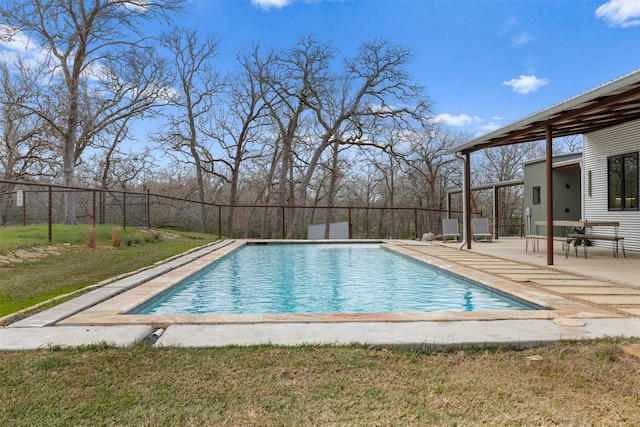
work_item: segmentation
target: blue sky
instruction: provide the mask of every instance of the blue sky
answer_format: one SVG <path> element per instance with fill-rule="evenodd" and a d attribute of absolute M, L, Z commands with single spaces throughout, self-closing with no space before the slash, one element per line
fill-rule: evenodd
<path fill-rule="evenodd" d="M 640 0 L 540 0 L 520 1 L 350 0 L 191 0 L 177 24 L 215 33 L 221 42 L 219 61 L 223 68 L 231 64 L 235 53 L 255 42 L 267 47 L 284 48 L 292 46 L 302 35 L 309 34 L 336 47 L 340 56 L 353 55 L 361 41 L 379 37 L 410 47 L 415 56 L 409 66 L 414 79 L 423 85 L 434 103 L 434 112 L 455 129 L 478 135 L 500 127 L 640 68 Z"/>

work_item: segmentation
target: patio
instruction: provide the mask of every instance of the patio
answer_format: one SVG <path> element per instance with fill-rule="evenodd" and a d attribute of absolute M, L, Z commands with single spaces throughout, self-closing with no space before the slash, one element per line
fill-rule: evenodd
<path fill-rule="evenodd" d="M 565 258 L 560 242 L 554 242 L 554 265 L 548 267 L 547 260 L 546 244 L 540 244 L 540 251 L 534 252 L 530 248 L 525 252 L 525 240 L 517 237 L 501 237 L 491 243 L 481 242 L 474 242 L 471 252 L 475 252 L 511 260 L 535 265 L 566 272 L 600 279 L 613 283 L 619 283 L 638 287 L 640 290 L 640 277 L 638 273 L 640 265 L 640 252 L 626 250 L 626 257 L 614 258 L 612 249 L 610 244 L 604 244 L 588 247 L 588 259 L 584 258 L 582 248 L 578 247 L 578 258 L 576 258 L 573 246 L 569 252 L 569 256 Z M 448 245 L 453 247 L 455 245 L 450 243 Z"/>

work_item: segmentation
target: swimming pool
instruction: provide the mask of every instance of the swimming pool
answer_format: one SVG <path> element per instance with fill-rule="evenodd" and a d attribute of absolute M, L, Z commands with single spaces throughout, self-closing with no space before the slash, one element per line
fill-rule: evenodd
<path fill-rule="evenodd" d="M 246 244 L 152 299 L 130 311 L 129 314 L 272 314 L 434 312 L 451 312 L 529 310 L 541 308 L 527 302 L 491 291 L 487 287 L 402 255 L 375 243 L 270 243 L 266 244 Z"/>

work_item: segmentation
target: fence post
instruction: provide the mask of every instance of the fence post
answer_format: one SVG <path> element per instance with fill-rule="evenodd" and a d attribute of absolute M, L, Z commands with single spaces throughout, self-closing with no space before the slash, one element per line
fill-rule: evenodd
<path fill-rule="evenodd" d="M 222 237 L 222 228 L 221 209 L 221 205 L 218 205 L 218 237 L 221 241 Z"/>
<path fill-rule="evenodd" d="M 52 244 L 52 187 L 48 185 L 48 242 Z"/>
<path fill-rule="evenodd" d="M 92 218 L 93 226 L 95 227 L 97 222 L 96 219 L 96 190 L 93 190 L 92 193 L 93 199 L 93 203 Z"/>
<path fill-rule="evenodd" d="M 122 196 L 123 207 L 122 209 L 123 215 L 122 221 L 123 225 L 123 230 L 126 229 L 126 193 L 124 192 L 122 193 L 123 197 Z"/>
<path fill-rule="evenodd" d="M 23 194 L 23 226 L 25 226 L 27 225 L 26 212 L 26 207 L 27 201 L 26 199 L 27 191 L 24 191 Z"/>
<path fill-rule="evenodd" d="M 147 228 L 151 228 L 150 215 L 150 191 L 147 187 L 146 208 L 147 206 L 146 217 L 146 224 Z"/>
<path fill-rule="evenodd" d="M 348 211 L 348 239 L 351 239 L 352 237 L 352 220 L 351 209 L 349 206 Z"/>
<path fill-rule="evenodd" d="M 415 225 L 414 231 L 414 235 L 417 240 L 418 238 L 418 217 L 417 210 L 418 209 L 414 208 L 414 227 Z"/>
<path fill-rule="evenodd" d="M 282 239 L 285 239 L 285 207 L 283 206 L 281 207 L 282 211 Z"/>

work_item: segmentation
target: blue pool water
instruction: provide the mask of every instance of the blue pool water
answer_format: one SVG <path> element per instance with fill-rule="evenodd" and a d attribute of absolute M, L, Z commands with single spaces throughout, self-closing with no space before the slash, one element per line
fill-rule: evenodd
<path fill-rule="evenodd" d="M 377 244 L 283 243 L 248 244 L 226 256 L 177 285 L 165 294 L 134 310 L 137 314 L 247 314 L 427 312 L 530 310 L 535 307 L 500 295 L 472 282 L 384 248 Z"/>

